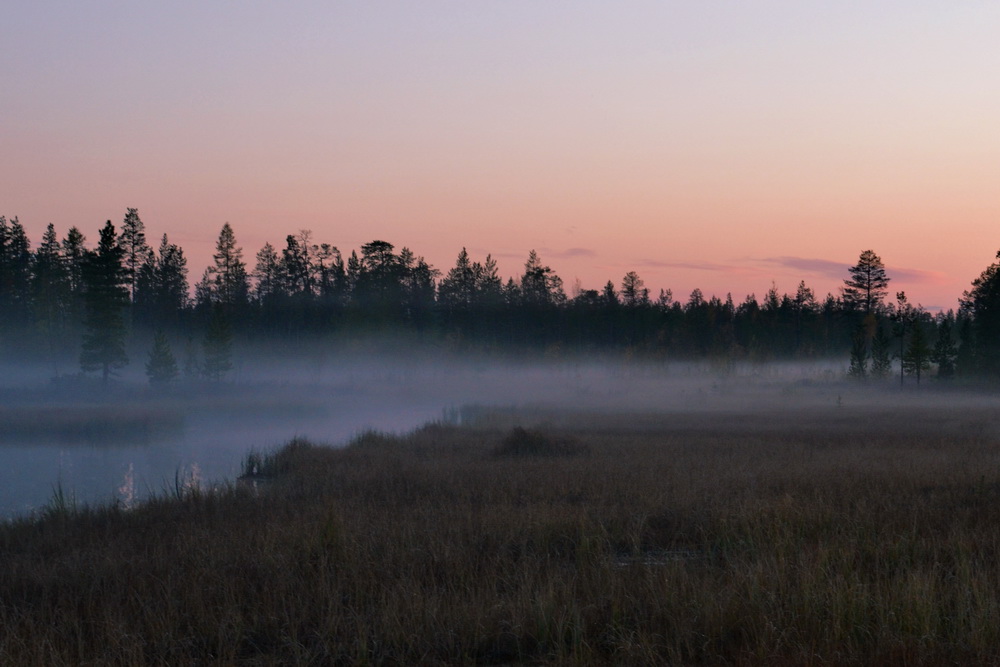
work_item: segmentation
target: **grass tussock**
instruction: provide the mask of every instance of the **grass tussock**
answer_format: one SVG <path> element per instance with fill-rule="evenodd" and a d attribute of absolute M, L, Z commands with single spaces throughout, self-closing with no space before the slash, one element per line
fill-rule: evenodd
<path fill-rule="evenodd" d="M 565 456 L 570 456 L 585 453 L 585 448 L 581 447 L 575 440 L 546 432 L 528 429 L 516 425 L 493 450 L 493 455 L 497 457 Z"/>
<path fill-rule="evenodd" d="M 273 453 L 252 455 L 241 482 L 212 492 L 197 489 L 151 500 L 133 509 L 70 507 L 0 527 L 0 661 L 4 664 L 715 664 L 913 664 L 1000 663 L 1000 441 L 993 411 L 905 409 L 893 413 L 844 408 L 804 415 L 536 415 L 543 428 L 497 419 L 459 427 L 434 424 L 402 437 L 366 432 L 342 450 L 296 441 Z M 534 455 L 569 442 L 584 456 Z M 497 455 L 525 444 L 531 455 Z"/>

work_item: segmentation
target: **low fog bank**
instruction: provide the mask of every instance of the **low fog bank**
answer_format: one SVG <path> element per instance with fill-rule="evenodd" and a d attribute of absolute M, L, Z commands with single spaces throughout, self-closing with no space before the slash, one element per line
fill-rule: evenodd
<path fill-rule="evenodd" d="M 511 360 L 421 351 L 353 349 L 338 353 L 318 348 L 315 353 L 278 356 L 243 353 L 225 382 L 179 381 L 164 390 L 152 390 L 134 368 L 105 387 L 97 379 L 73 376 L 50 379 L 29 367 L 6 369 L 0 391 L 0 451 L 5 464 L 0 471 L 0 515 L 18 514 L 45 505 L 57 484 L 84 502 L 112 502 L 129 493 L 128 484 L 137 496 L 168 491 L 176 484 L 235 478 L 248 451 L 274 449 L 295 436 L 338 446 L 364 430 L 402 432 L 435 420 L 458 422 L 477 411 L 469 406 L 663 415 L 714 412 L 731 416 L 802 412 L 803 416 L 850 406 L 884 410 L 896 405 L 996 405 L 993 395 L 943 390 L 933 382 L 901 389 L 892 381 L 878 387 L 846 381 L 844 362 L 740 364 L 626 362 L 620 359 L 594 358 Z"/>

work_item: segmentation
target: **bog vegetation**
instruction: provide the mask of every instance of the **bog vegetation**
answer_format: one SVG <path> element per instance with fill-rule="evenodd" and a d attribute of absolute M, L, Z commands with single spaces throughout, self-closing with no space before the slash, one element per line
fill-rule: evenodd
<path fill-rule="evenodd" d="M 846 271 L 843 289 L 820 299 L 803 281 L 791 295 L 772 289 L 761 297 L 706 296 L 698 288 L 685 298 L 675 298 L 669 289 L 652 295 L 634 270 L 598 289 L 574 288 L 568 296 L 560 277 L 531 250 L 521 275 L 503 280 L 491 256 L 476 261 L 462 248 L 452 269 L 440 272 L 410 250 L 376 239 L 345 256 L 335 245 L 315 241 L 308 230 L 287 236 L 280 250 L 268 243 L 248 262 L 230 224 L 223 224 L 212 263 L 191 288 L 184 251 L 164 234 L 155 250 L 148 242 L 137 209 L 129 208 L 119 228 L 107 221 L 93 250 L 88 248 L 84 234 L 74 226 L 61 241 L 51 224 L 34 250 L 19 220 L 0 217 L 0 359 L 74 360 L 84 372 L 97 372 L 105 379 L 130 363 L 139 348 L 152 384 L 168 383 L 182 375 L 223 379 L 232 368 L 239 345 L 335 336 L 371 337 L 383 332 L 406 332 L 419 341 L 463 351 L 540 350 L 550 355 L 599 350 L 620 351 L 632 358 L 734 361 L 739 360 L 850 358 L 850 375 L 857 379 L 886 379 L 898 366 L 901 378 L 1000 376 L 1000 277 L 996 263 L 974 281 L 959 311 L 930 315 L 900 292 L 891 297 L 889 277 L 877 253 L 866 249 Z"/>
<path fill-rule="evenodd" d="M 0 526 L 0 661 L 6 664 L 517 664 L 521 663 L 684 664 L 731 662 L 762 664 L 981 664 L 1000 661 L 1000 571 L 996 567 L 1000 537 L 1000 445 L 996 412 L 983 402 L 963 401 L 961 405 L 889 404 L 851 394 L 793 413 L 776 410 L 693 412 L 672 415 L 480 410 L 457 425 L 433 424 L 404 437 L 367 433 L 340 450 L 294 441 L 276 452 L 251 454 L 241 481 L 215 490 L 179 482 L 173 493 L 136 506 L 78 507 L 59 494 L 40 516 Z"/>

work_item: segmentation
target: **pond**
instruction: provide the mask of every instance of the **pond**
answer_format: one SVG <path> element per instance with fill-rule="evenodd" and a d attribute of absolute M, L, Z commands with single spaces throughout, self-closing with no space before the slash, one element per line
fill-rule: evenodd
<path fill-rule="evenodd" d="M 176 484 L 209 484 L 235 480 L 248 453 L 272 450 L 297 436 L 321 443 L 341 446 L 363 430 L 406 431 L 442 416 L 442 405 L 432 397 L 427 400 L 414 396 L 409 401 L 379 400 L 368 393 L 347 387 L 273 387 L 265 386 L 198 389 L 189 393 L 181 391 L 157 396 L 134 389 L 131 397 L 119 386 L 112 394 L 89 399 L 37 392 L 28 397 L 5 401 L 0 413 L 0 517 L 24 515 L 47 506 L 58 492 L 80 505 L 126 502 L 154 494 L 173 493 Z"/>
<path fill-rule="evenodd" d="M 454 413 L 464 405 L 567 407 L 583 410 L 654 411 L 658 413 L 744 406 L 749 399 L 788 402 L 787 381 L 816 383 L 838 395 L 826 366 L 750 366 L 720 375 L 711 368 L 692 364 L 627 364 L 589 360 L 506 363 L 479 360 L 429 359 L 414 361 L 371 355 L 357 358 L 324 359 L 316 363 L 260 362 L 244 365 L 229 383 L 178 383 L 164 391 L 152 391 L 136 370 L 106 387 L 92 379 L 75 377 L 31 384 L 31 374 L 0 373 L 7 383 L 0 383 L 0 517 L 22 516 L 46 507 L 58 492 L 80 504 L 104 504 L 174 491 L 177 484 L 210 484 L 235 480 L 248 453 L 274 450 L 297 436 L 338 447 L 365 430 L 404 432 Z M 819 397 L 832 405 L 830 396 Z"/>

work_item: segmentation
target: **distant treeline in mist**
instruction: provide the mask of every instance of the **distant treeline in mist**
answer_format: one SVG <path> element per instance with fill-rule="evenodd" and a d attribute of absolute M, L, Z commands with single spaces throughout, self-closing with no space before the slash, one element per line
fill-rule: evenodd
<path fill-rule="evenodd" d="M 392 332 L 450 349 L 492 352 L 515 350 L 539 351 L 549 355 L 616 351 L 639 358 L 718 361 L 850 358 L 850 375 L 856 378 L 899 376 L 1000 376 L 1000 264 L 990 265 L 964 295 L 959 311 L 931 315 L 899 293 L 889 300 L 889 277 L 875 252 L 863 251 L 856 265 L 845 268 L 845 283 L 839 294 L 818 298 L 803 280 L 792 295 L 770 290 L 760 298 L 707 297 L 698 289 L 679 299 L 667 289 L 653 295 L 633 270 L 598 289 L 575 288 L 569 296 L 560 277 L 531 250 L 519 276 L 502 279 L 491 256 L 476 261 L 462 248 L 453 267 L 441 272 L 410 251 L 376 239 L 346 256 L 332 244 L 315 242 L 309 230 L 287 236 L 281 249 L 268 243 L 247 261 L 228 222 L 221 229 L 212 263 L 191 288 L 185 252 L 165 235 L 151 246 L 137 210 L 130 208 L 118 229 L 108 220 L 92 246 L 75 226 L 61 240 L 51 223 L 34 249 L 18 219 L 0 217 L 0 355 L 8 359 L 78 359 L 82 369 L 108 375 L 130 362 L 126 351 L 140 344 L 150 349 L 146 367 L 151 379 L 169 380 L 184 371 L 221 379 L 230 368 L 233 343 L 291 342 L 332 335 L 364 338 Z"/>

